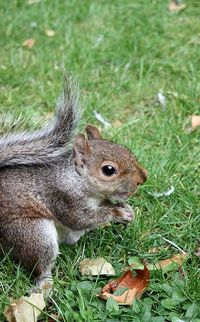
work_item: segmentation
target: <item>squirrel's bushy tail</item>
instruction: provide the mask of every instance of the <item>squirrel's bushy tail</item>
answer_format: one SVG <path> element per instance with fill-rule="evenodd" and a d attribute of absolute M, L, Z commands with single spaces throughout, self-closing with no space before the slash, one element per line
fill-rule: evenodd
<path fill-rule="evenodd" d="M 6 135 L 0 138 L 0 168 L 6 166 L 21 165 L 44 164 L 48 165 L 58 161 L 62 156 L 66 154 L 69 149 L 69 145 L 72 141 L 75 131 L 77 127 L 80 113 L 78 109 L 78 105 L 79 93 L 77 81 L 65 75 L 64 80 L 64 89 L 58 101 L 55 118 L 53 122 L 49 124 L 42 129 L 31 133 L 26 132 L 15 134 Z"/>

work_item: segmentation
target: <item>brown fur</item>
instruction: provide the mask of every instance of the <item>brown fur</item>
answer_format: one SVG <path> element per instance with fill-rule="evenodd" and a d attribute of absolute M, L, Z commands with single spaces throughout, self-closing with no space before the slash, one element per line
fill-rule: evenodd
<path fill-rule="evenodd" d="M 125 147 L 102 139 L 101 135 L 97 128 L 90 125 L 86 128 L 87 136 L 80 134 L 74 137 L 73 148 L 69 147 L 68 143 L 65 139 L 72 136 L 72 130 L 71 123 L 75 124 L 73 112 L 74 106 L 70 109 L 62 107 L 62 111 L 67 122 L 56 123 L 60 132 L 55 131 L 54 136 L 59 135 L 58 143 L 65 147 L 65 153 L 62 148 L 59 155 L 59 146 L 55 147 L 56 153 L 50 159 L 54 149 L 51 143 L 47 144 L 48 140 L 47 134 L 44 139 L 44 147 L 42 141 L 42 135 L 36 134 L 40 137 L 38 146 L 37 139 L 33 141 L 33 135 L 30 136 L 30 147 L 27 133 L 25 141 L 20 142 L 20 134 L 15 144 L 12 142 L 11 152 L 9 152 L 9 161 L 7 164 L 3 147 L 8 151 L 10 143 L 6 145 L 6 141 L 0 141 L 0 184 L 0 245 L 4 251 L 11 251 L 12 256 L 16 262 L 20 262 L 27 270 L 34 271 L 39 281 L 51 274 L 51 269 L 58 252 L 59 237 L 56 230 L 58 225 L 66 236 L 64 240 L 70 244 L 78 240 L 85 230 L 93 229 L 102 224 L 112 221 L 130 221 L 133 217 L 133 213 L 129 206 L 121 202 L 136 191 L 138 185 L 145 182 L 147 175 L 146 171 L 137 161 L 133 154 Z M 102 167 L 108 164 L 113 166 L 116 171 L 110 176 L 103 174 Z M 1 154 L 4 161 L 1 168 Z M 117 204 L 113 204 L 113 199 L 118 200 Z M 46 148 L 47 156 L 43 157 Z M 61 133 L 65 133 L 61 141 Z M 37 161 L 37 153 L 41 158 Z M 71 97 L 69 102 L 75 102 Z M 66 101 L 64 106 L 70 106 Z M 56 137 L 50 140 L 56 142 Z M 19 153 L 22 146 L 22 154 Z M 61 120 L 61 115 L 58 113 Z"/>

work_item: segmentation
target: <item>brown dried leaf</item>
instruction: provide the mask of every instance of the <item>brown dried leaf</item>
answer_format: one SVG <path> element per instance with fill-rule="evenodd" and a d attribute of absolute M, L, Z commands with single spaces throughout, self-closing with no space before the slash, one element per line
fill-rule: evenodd
<path fill-rule="evenodd" d="M 142 270 L 135 270 L 135 271 L 137 275 L 135 277 L 133 274 L 131 270 L 126 271 L 121 277 L 110 282 L 104 286 L 101 292 L 102 293 L 97 295 L 97 296 L 105 300 L 106 300 L 110 297 L 114 298 L 117 303 L 125 305 L 132 305 L 132 304 L 135 298 L 139 299 L 142 295 L 147 287 L 149 283 L 150 275 L 149 271 L 146 265 L 144 265 L 144 269 Z M 114 292 L 123 288 L 126 289 L 121 295 L 117 295 L 113 294 Z"/>
<path fill-rule="evenodd" d="M 106 261 L 103 257 L 100 257 L 96 259 L 92 259 L 86 258 L 80 262 L 79 269 L 82 275 L 94 276 L 103 275 L 115 275 L 115 271 L 112 265 Z"/>
<path fill-rule="evenodd" d="M 47 29 L 46 28 L 45 33 L 48 37 L 52 37 L 55 36 L 56 32 L 53 30 Z"/>
<path fill-rule="evenodd" d="M 16 300 L 11 300 L 11 303 L 9 307 L 6 307 L 5 312 L 4 310 L 4 315 L 9 322 L 36 322 L 41 312 L 45 307 L 45 303 L 43 295 L 38 293 L 33 293 L 28 297 L 21 297 L 20 299 Z"/>
<path fill-rule="evenodd" d="M 151 264 L 148 265 L 148 269 L 150 270 L 159 269 L 165 272 L 173 270 L 177 270 L 183 263 L 187 257 L 188 256 L 187 253 L 184 252 L 176 255 L 173 255 L 171 258 L 159 261 L 159 262 L 153 265 Z"/>
<path fill-rule="evenodd" d="M 26 47 L 30 49 L 34 46 L 35 42 L 35 39 L 31 38 L 26 40 L 22 43 L 22 46 Z"/>
<path fill-rule="evenodd" d="M 169 11 L 174 12 L 179 12 L 186 8 L 186 4 L 180 3 L 176 0 L 172 0 L 171 2 L 170 0 L 169 7 Z"/>

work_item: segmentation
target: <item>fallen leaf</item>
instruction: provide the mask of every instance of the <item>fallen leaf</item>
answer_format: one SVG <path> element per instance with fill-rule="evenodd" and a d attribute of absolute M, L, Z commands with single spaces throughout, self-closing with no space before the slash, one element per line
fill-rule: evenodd
<path fill-rule="evenodd" d="M 172 257 L 168 259 L 162 260 L 154 264 L 148 264 L 147 266 L 149 270 L 157 270 L 155 269 L 162 270 L 164 273 L 173 270 L 177 270 L 183 263 L 187 257 L 187 253 L 184 252 L 176 255 L 173 255 Z"/>
<path fill-rule="evenodd" d="M 31 38 L 26 40 L 22 43 L 22 46 L 26 47 L 30 49 L 34 46 L 35 42 L 35 39 Z"/>
<path fill-rule="evenodd" d="M 168 259 L 162 260 L 154 264 L 150 263 L 146 263 L 146 265 L 149 271 L 154 270 L 161 270 L 164 272 L 170 271 L 172 270 L 176 270 L 182 265 L 184 261 L 187 257 L 187 253 L 183 252 L 182 253 L 174 255 L 170 258 Z M 144 268 L 144 264 L 140 258 L 136 256 L 133 256 L 128 259 L 129 267 L 129 269 L 133 270 L 138 269 L 142 269 Z M 157 250 L 159 248 L 156 248 L 156 252 Z"/>
<path fill-rule="evenodd" d="M 200 126 L 200 116 L 198 115 L 192 115 L 191 120 L 191 126 L 193 130 Z"/>
<path fill-rule="evenodd" d="M 172 12 L 179 12 L 186 8 L 186 4 L 184 4 L 177 0 L 172 0 L 171 2 L 170 0 L 169 7 L 169 11 Z"/>
<path fill-rule="evenodd" d="M 52 37 L 55 36 L 56 32 L 54 30 L 46 29 L 45 32 L 48 37 Z"/>
<path fill-rule="evenodd" d="M 117 303 L 124 305 L 132 305 L 134 300 L 135 299 L 139 299 L 142 295 L 147 287 L 149 283 L 150 275 L 149 271 L 146 265 L 144 265 L 144 269 L 142 270 L 135 270 L 136 274 L 136 276 L 134 276 L 133 272 L 130 270 L 126 271 L 121 277 L 110 282 L 104 286 L 100 294 L 96 295 L 104 300 L 108 300 L 111 296 Z"/>
<path fill-rule="evenodd" d="M 36 322 L 41 312 L 45 307 L 45 303 L 43 295 L 38 293 L 33 293 L 28 297 L 21 297 L 20 299 L 16 300 L 11 300 L 11 303 L 9 307 L 6 307 L 5 312 L 4 310 L 4 315 L 9 322 Z"/>
<path fill-rule="evenodd" d="M 200 116 L 198 115 L 192 115 L 190 118 L 191 125 L 190 126 L 186 128 L 186 131 L 190 133 L 191 132 L 195 130 L 196 128 L 200 126 Z"/>
<path fill-rule="evenodd" d="M 86 258 L 80 262 L 79 269 L 82 275 L 94 276 L 103 275 L 116 275 L 113 266 L 109 263 L 102 257 L 100 257 L 96 259 L 92 259 Z"/>

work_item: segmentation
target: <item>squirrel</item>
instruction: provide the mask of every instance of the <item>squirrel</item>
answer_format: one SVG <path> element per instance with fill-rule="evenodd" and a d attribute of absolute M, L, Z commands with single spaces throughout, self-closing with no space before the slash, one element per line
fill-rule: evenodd
<path fill-rule="evenodd" d="M 138 162 L 135 156 L 124 146 L 103 139 L 97 127 L 90 125 L 86 125 L 86 134 L 77 133 L 80 112 L 79 105 L 79 94 L 77 82 L 68 78 L 65 82 L 63 91 L 58 101 L 55 118 L 52 122 L 43 128 L 32 133 L 27 132 L 6 134 L 0 138 L 0 252 L 4 254 L 8 251 L 16 263 L 20 263 L 24 268 L 34 273 L 38 287 L 42 290 L 50 283 L 50 288 L 53 286 L 51 280 L 52 269 L 59 251 L 59 244 L 64 242 L 70 245 L 76 243 L 85 232 L 109 222 L 130 222 L 133 218 L 133 209 L 124 201 L 137 190 L 138 185 L 143 184 L 147 178 L 147 172 Z"/>

